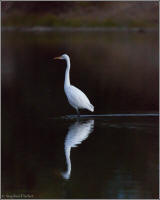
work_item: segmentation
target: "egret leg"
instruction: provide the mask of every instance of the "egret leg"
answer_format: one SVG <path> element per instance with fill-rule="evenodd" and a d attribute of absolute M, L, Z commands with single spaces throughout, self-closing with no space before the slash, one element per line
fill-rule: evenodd
<path fill-rule="evenodd" d="M 76 109 L 77 111 L 77 117 L 79 118 L 80 117 L 80 113 L 78 109 Z"/>

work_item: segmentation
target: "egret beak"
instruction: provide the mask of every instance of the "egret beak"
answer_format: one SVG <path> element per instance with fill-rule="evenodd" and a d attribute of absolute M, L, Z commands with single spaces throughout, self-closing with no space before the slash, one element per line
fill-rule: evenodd
<path fill-rule="evenodd" d="M 61 59 L 61 56 L 57 57 L 54 57 L 54 59 Z"/>

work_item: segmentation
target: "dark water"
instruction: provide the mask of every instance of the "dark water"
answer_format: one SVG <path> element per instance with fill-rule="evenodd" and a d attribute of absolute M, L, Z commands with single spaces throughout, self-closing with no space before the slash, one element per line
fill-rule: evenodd
<path fill-rule="evenodd" d="M 159 167 L 158 156 L 158 80 L 158 33 L 154 32 L 142 33 L 120 32 L 57 32 L 51 33 L 39 32 L 2 32 L 2 194 L 4 198 L 23 198 L 27 197 L 34 198 L 128 198 L 158 198 L 158 171 Z M 95 107 L 94 116 L 89 116 L 89 111 L 81 111 L 82 116 L 79 120 L 74 116 L 75 112 L 69 105 L 64 94 L 63 87 L 65 65 L 64 61 L 54 61 L 50 59 L 63 53 L 71 55 L 71 83 L 83 90 L 87 95 Z"/>

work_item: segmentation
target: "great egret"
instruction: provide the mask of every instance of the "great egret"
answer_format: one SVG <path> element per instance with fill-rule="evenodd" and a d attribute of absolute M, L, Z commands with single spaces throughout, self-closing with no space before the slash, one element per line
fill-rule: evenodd
<path fill-rule="evenodd" d="M 61 55 L 63 56 L 56 57 L 53 59 L 64 59 L 66 61 L 67 65 L 65 75 L 64 86 L 64 90 L 67 97 L 69 103 L 72 107 L 76 109 L 78 117 L 79 115 L 80 117 L 79 113 L 79 109 L 86 109 L 92 112 L 94 111 L 94 107 L 90 102 L 88 98 L 81 90 L 70 84 L 70 73 L 69 75 L 70 69 L 70 59 L 68 55 L 66 54 Z"/>

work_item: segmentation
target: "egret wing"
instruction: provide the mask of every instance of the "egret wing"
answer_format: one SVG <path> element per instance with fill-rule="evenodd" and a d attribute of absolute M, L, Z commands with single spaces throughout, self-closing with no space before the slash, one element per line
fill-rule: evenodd
<path fill-rule="evenodd" d="M 80 108 L 84 109 L 83 108 L 91 110 L 93 110 L 93 108 L 91 108 L 92 106 L 87 96 L 79 89 L 73 86 L 71 86 L 67 89 L 66 93 L 68 100 L 71 105 L 76 108 Z"/>

